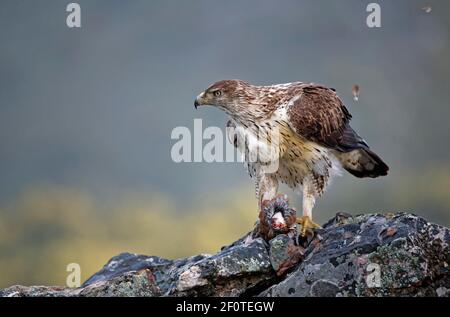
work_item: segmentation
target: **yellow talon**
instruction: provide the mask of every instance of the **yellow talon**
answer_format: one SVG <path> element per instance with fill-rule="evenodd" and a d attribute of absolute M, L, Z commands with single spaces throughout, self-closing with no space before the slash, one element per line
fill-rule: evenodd
<path fill-rule="evenodd" d="M 305 237 L 307 229 L 317 229 L 321 228 L 321 226 L 313 222 L 309 216 L 303 216 L 298 218 L 297 219 L 297 223 L 301 225 L 302 227 L 300 235 L 303 237 Z"/>

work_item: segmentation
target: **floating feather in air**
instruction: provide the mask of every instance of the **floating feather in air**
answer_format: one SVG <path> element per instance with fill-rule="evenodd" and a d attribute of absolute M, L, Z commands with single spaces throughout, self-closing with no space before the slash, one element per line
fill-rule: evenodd
<path fill-rule="evenodd" d="M 359 85 L 355 84 L 356 85 L 353 85 L 352 89 L 353 99 L 356 101 L 360 100 L 359 99 L 360 88 Z"/>
<path fill-rule="evenodd" d="M 430 13 L 432 10 L 431 6 L 426 6 L 421 9 L 427 13 Z"/>

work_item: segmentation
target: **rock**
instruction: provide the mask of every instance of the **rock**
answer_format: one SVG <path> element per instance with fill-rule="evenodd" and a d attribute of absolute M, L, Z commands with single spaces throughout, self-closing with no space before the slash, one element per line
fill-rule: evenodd
<path fill-rule="evenodd" d="M 257 229 L 213 255 L 201 255 L 169 261 L 158 257 L 123 253 L 114 257 L 97 273 L 92 276 L 79 288 L 32 286 L 14 286 L 0 291 L 0 296 L 207 296 L 417 296 L 450 296 L 449 248 L 450 242 L 450 229 L 431 223 L 415 215 L 403 213 L 393 214 L 371 214 L 355 216 L 339 213 L 311 237 L 299 240 L 289 232 L 270 232 L 276 236 L 265 241 Z"/>
<path fill-rule="evenodd" d="M 277 236 L 269 242 L 269 256 L 272 267 L 278 276 L 282 275 L 288 270 L 292 267 L 296 265 L 302 259 L 305 252 L 304 248 L 295 244 L 294 240 L 287 235 L 282 234 Z"/>
<path fill-rule="evenodd" d="M 426 222 L 423 218 L 409 214 L 401 213 L 396 215 L 362 215 L 354 217 L 339 215 L 325 225 L 318 235 L 322 241 L 310 244 L 306 251 L 305 258 L 294 272 L 289 273 L 283 280 L 262 292 L 260 296 L 449 296 L 450 276 L 448 265 L 449 261 L 450 229 Z"/>

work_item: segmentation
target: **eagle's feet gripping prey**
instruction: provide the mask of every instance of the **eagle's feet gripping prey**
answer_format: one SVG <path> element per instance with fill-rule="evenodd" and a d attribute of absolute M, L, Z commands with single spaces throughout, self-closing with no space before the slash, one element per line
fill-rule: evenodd
<path fill-rule="evenodd" d="M 289 207 L 289 202 L 287 196 L 281 194 L 270 200 L 266 200 L 262 202 L 259 217 L 259 223 L 258 230 L 260 235 L 267 241 L 272 239 L 279 234 L 286 234 L 299 243 L 298 238 L 302 238 L 303 242 L 308 241 L 312 241 L 308 238 L 313 238 L 315 235 L 314 229 L 321 229 L 321 226 L 313 222 L 309 216 L 296 217 L 296 210 Z M 302 229 L 299 231 L 296 224 L 300 224 Z"/>
<path fill-rule="evenodd" d="M 297 218 L 296 222 L 301 225 L 302 228 L 300 233 L 301 237 L 305 237 L 308 230 L 319 229 L 321 228 L 321 226 L 313 222 L 311 218 L 308 216 L 303 216 Z"/>
<path fill-rule="evenodd" d="M 297 237 L 298 233 L 296 223 L 301 225 L 300 237 L 305 238 L 309 232 L 313 234 L 309 236 L 314 236 L 313 229 L 320 229 L 321 226 L 313 222 L 309 216 L 296 217 L 296 210 L 289 207 L 289 201 L 286 195 L 281 194 L 270 200 L 266 200 L 262 202 L 259 216 L 260 224 L 259 229 L 260 233 L 267 241 L 279 234 L 287 234 L 292 237 Z"/>

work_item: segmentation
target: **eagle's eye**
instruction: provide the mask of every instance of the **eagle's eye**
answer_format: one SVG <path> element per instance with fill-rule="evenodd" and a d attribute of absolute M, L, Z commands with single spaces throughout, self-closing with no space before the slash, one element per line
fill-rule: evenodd
<path fill-rule="evenodd" d="M 216 98 L 217 97 L 221 96 L 222 93 L 221 90 L 217 90 L 213 92 L 213 94 Z"/>

